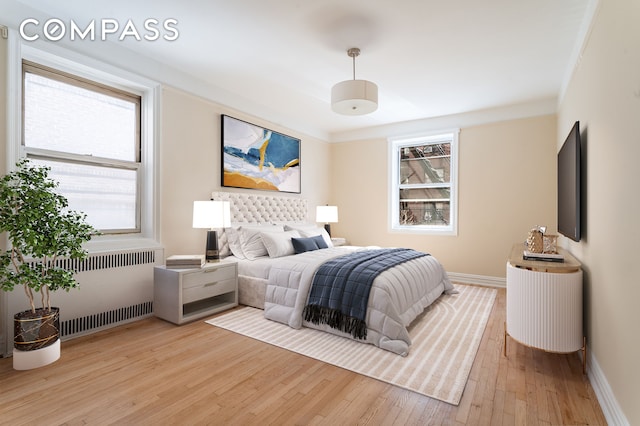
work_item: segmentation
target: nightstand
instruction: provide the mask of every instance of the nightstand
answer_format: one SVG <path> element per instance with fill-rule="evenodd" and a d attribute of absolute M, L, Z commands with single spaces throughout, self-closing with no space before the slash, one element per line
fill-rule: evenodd
<path fill-rule="evenodd" d="M 345 238 L 336 237 L 332 237 L 331 240 L 334 246 L 342 246 L 347 244 L 345 243 L 347 243 Z"/>
<path fill-rule="evenodd" d="M 217 313 L 238 305 L 237 266 L 236 262 L 227 262 L 223 263 L 209 263 L 201 268 L 191 269 L 169 269 L 164 266 L 154 266 L 154 314 L 158 317 L 176 324 L 180 324 Z"/>

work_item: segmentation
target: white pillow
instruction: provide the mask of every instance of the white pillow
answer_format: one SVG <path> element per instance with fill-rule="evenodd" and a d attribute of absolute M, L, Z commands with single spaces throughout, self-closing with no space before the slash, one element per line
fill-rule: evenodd
<path fill-rule="evenodd" d="M 284 223 L 284 227 L 285 231 L 287 230 L 291 230 L 314 229 L 319 227 L 316 223 L 302 222 L 286 222 L 288 223 Z"/>
<path fill-rule="evenodd" d="M 240 233 L 241 227 L 228 227 L 224 229 L 227 236 L 230 252 L 236 257 L 240 259 L 245 259 L 246 257 L 243 252 L 241 247 L 240 240 Z"/>
<path fill-rule="evenodd" d="M 284 232 L 283 226 L 265 225 L 264 226 L 252 227 L 248 227 L 242 226 L 240 230 L 240 243 L 241 249 L 246 259 L 253 260 L 260 257 L 269 255 L 260 235 L 261 232 Z"/>
<path fill-rule="evenodd" d="M 290 231 L 276 232 L 261 232 L 260 235 L 270 258 L 282 257 L 283 256 L 296 254 L 292 243 L 291 238 L 299 238 L 300 236 L 299 232 L 295 230 Z"/>
<path fill-rule="evenodd" d="M 299 231 L 302 237 L 312 237 L 317 235 L 321 235 L 329 248 L 333 247 L 333 242 L 332 244 L 331 238 L 325 229 L 314 224 L 285 224 L 285 230 L 295 230 Z"/>

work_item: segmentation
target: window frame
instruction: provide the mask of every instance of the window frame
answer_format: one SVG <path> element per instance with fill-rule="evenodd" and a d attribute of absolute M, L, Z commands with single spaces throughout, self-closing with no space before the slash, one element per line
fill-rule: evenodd
<path fill-rule="evenodd" d="M 22 114 L 21 149 L 26 157 L 45 161 L 111 168 L 122 170 L 134 171 L 136 176 L 136 191 L 134 227 L 130 228 L 119 228 L 99 229 L 102 234 L 136 234 L 141 232 L 141 219 L 140 215 L 141 207 L 140 183 L 141 177 L 141 112 L 142 96 L 95 81 L 85 78 L 31 61 L 22 59 Z M 128 161 L 111 158 L 94 156 L 41 148 L 27 147 L 25 140 L 25 110 L 24 106 L 26 78 L 27 73 L 40 76 L 49 79 L 133 103 L 135 108 L 136 129 L 134 139 L 134 159 Z"/>
<path fill-rule="evenodd" d="M 140 120 L 141 166 L 139 183 L 140 204 L 140 232 L 94 236 L 84 247 L 90 252 L 160 247 L 159 194 L 159 151 L 160 129 L 161 94 L 162 87 L 160 83 L 137 74 L 61 47 L 36 43 L 26 43 L 13 36 L 9 39 L 8 76 L 9 92 L 14 94 L 8 103 L 8 121 L 7 170 L 13 170 L 18 160 L 26 156 L 22 144 L 22 61 L 27 60 L 141 96 Z"/>
<path fill-rule="evenodd" d="M 411 233 L 433 235 L 445 235 L 456 236 L 458 225 L 458 194 L 459 128 L 410 136 L 388 137 L 389 157 L 389 232 Z M 401 184 L 400 179 L 400 148 L 440 144 L 440 143 L 450 143 L 450 182 L 446 184 Z M 448 187 L 450 191 L 449 203 L 450 215 L 448 225 L 400 225 L 400 189 L 417 189 L 435 187 Z"/>

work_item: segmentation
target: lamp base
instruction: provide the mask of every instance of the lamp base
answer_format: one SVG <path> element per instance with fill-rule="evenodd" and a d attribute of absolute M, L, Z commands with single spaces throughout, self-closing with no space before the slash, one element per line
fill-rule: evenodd
<path fill-rule="evenodd" d="M 331 235 L 331 230 L 329 222 L 328 224 L 327 222 L 324 226 L 324 228 L 327 232 L 330 237 Z"/>
<path fill-rule="evenodd" d="M 216 262 L 220 261 L 218 240 L 217 231 L 213 230 L 209 230 L 207 233 L 207 237 L 205 254 L 205 258 L 207 262 Z"/>

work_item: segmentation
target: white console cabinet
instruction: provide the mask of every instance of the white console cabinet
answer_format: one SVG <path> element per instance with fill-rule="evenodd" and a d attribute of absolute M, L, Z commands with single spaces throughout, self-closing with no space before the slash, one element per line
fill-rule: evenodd
<path fill-rule="evenodd" d="M 174 323 L 179 324 L 214 314 L 238 305 L 237 264 L 230 262 L 208 264 L 201 268 L 193 269 L 169 269 L 164 266 L 155 266 L 154 271 L 154 314 L 158 317 Z"/>
<path fill-rule="evenodd" d="M 580 263 L 566 251 L 559 250 L 564 256 L 565 262 L 532 261 L 523 259 L 523 244 L 518 244 L 513 247 L 507 266 L 506 315 L 504 351 L 506 357 L 507 336 L 527 346 L 555 353 L 568 353 L 580 350 L 583 352 L 583 368 L 586 361 L 586 340 L 583 333 L 583 292 L 582 272 Z"/>

